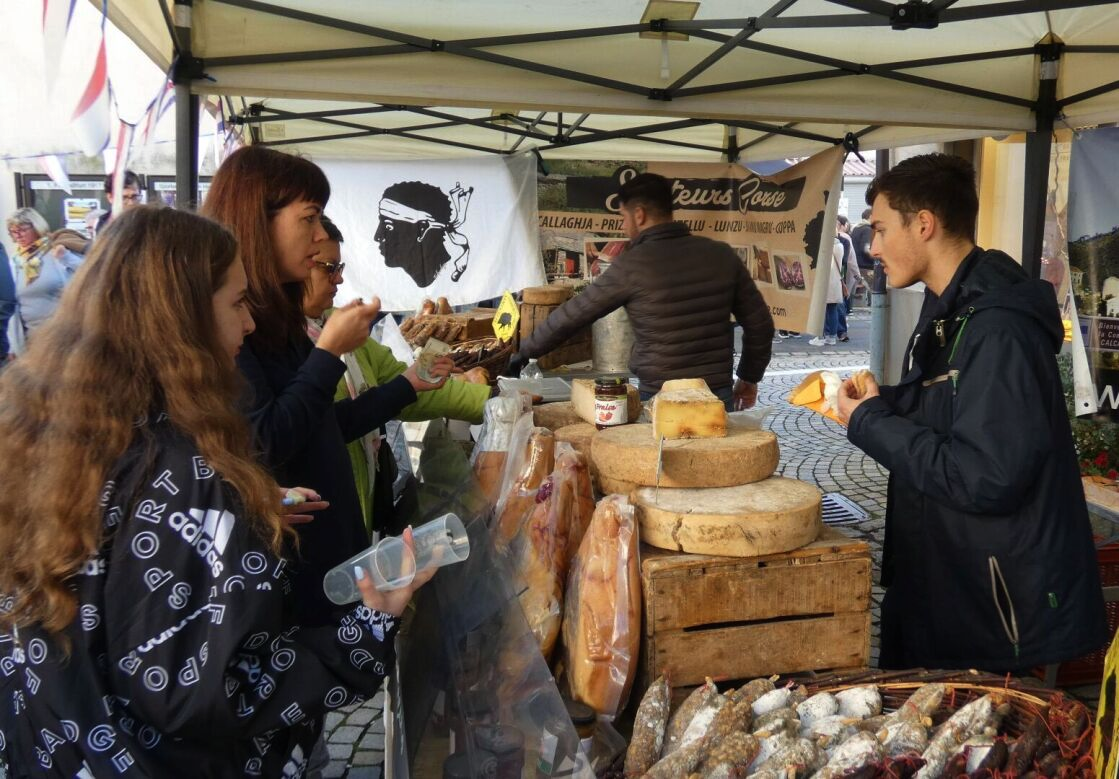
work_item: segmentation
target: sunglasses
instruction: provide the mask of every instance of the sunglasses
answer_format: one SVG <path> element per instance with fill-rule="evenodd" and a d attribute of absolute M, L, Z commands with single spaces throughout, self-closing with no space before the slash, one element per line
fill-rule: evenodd
<path fill-rule="evenodd" d="M 338 263 L 313 260 L 314 264 L 321 268 L 328 276 L 333 277 L 342 273 L 345 267 L 345 262 L 340 262 Z"/>

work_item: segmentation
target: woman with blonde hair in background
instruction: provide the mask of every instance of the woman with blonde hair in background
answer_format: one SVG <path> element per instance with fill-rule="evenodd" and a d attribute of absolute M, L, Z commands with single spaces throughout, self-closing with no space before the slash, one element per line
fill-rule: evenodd
<path fill-rule="evenodd" d="M 137 209 L 110 224 L 64 296 L 58 313 L 38 332 L 27 353 L 0 376 L 0 456 L 6 464 L 0 495 L 0 731 L 0 756 L 10 776 L 302 776 L 323 712 L 377 691 L 392 660 L 396 620 L 416 587 L 431 576 L 422 572 L 410 588 L 382 594 L 362 580 L 363 600 L 328 627 L 303 628 L 290 619 L 290 584 L 283 555 L 291 532 L 281 520 L 280 489 L 251 456 L 250 430 L 233 405 L 243 387 L 233 359 L 254 325 L 245 303 L 246 278 L 233 236 L 209 220 L 169 209 Z"/>
<path fill-rule="evenodd" d="M 335 391 L 346 370 L 340 357 L 364 344 L 381 305 L 377 299 L 368 304 L 358 301 L 337 309 L 326 323 L 315 344 L 306 336 L 302 296 L 314 266 L 314 259 L 327 236 L 319 220 L 331 192 L 325 174 L 311 161 L 258 146 L 247 146 L 230 155 L 215 174 L 202 209 L 204 214 L 227 226 L 237 238 L 248 279 L 248 305 L 257 326 L 236 361 L 252 388 L 248 411 L 255 438 L 273 475 L 282 482 L 311 486 L 330 505 L 315 514 L 315 520 L 298 526 L 300 549 L 293 573 L 301 620 L 312 623 L 331 620 L 334 609 L 323 593 L 322 580 L 329 569 L 370 546 L 345 444 L 377 429 L 417 399 L 417 392 L 439 388 L 454 366 L 450 358 L 441 358 L 432 370 L 436 383 L 421 381 L 413 365 L 393 380 L 351 398 L 335 401 Z"/>
<path fill-rule="evenodd" d="M 65 287 L 84 258 L 62 244 L 52 241 L 49 225 L 41 214 L 33 208 L 26 207 L 15 210 L 7 219 L 8 234 L 15 246 L 12 264 L 16 289 L 17 308 L 9 323 L 9 341 L 11 354 L 19 355 L 26 349 L 26 338 L 55 312 Z"/>

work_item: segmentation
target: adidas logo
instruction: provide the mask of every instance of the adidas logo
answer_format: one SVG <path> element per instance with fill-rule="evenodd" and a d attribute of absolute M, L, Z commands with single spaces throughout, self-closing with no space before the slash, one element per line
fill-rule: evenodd
<path fill-rule="evenodd" d="M 168 524 L 210 565 L 213 576 L 218 577 L 222 572 L 224 567 L 221 561 L 235 522 L 235 516 L 228 511 L 208 510 L 190 508 L 187 515 L 177 511 L 171 515 Z"/>

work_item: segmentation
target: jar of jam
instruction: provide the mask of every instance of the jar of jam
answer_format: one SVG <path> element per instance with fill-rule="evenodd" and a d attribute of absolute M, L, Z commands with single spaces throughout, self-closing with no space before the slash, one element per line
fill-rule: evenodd
<path fill-rule="evenodd" d="M 603 377 L 595 380 L 594 388 L 595 406 L 595 425 L 597 430 L 602 430 L 607 427 L 624 424 L 628 421 L 628 404 L 626 379 L 622 377 Z"/>
<path fill-rule="evenodd" d="M 497 724 L 482 726 L 474 731 L 474 740 L 479 748 L 494 755 L 496 759 L 496 768 L 495 779 L 521 779 L 525 760 L 525 741 L 523 733 L 515 727 Z"/>
<path fill-rule="evenodd" d="M 588 705 L 578 701 L 565 700 L 565 706 L 575 728 L 579 741 L 578 748 L 581 759 L 589 765 L 594 733 L 597 719 L 595 710 Z"/>

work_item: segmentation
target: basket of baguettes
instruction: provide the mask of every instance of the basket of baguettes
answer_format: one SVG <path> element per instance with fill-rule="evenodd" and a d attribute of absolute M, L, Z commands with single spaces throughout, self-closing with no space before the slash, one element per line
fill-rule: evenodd
<path fill-rule="evenodd" d="M 789 679 L 765 678 L 721 690 L 709 679 L 671 712 L 669 686 L 662 676 L 649 687 L 639 705 L 623 771 L 626 777 L 816 777 L 820 779 L 907 777 L 1095 777 L 1091 753 L 1093 727 L 1088 709 L 1081 703 L 1052 690 L 1024 689 L 1001 677 L 973 672 L 928 672 L 921 669 L 902 672 L 868 672 Z"/>

